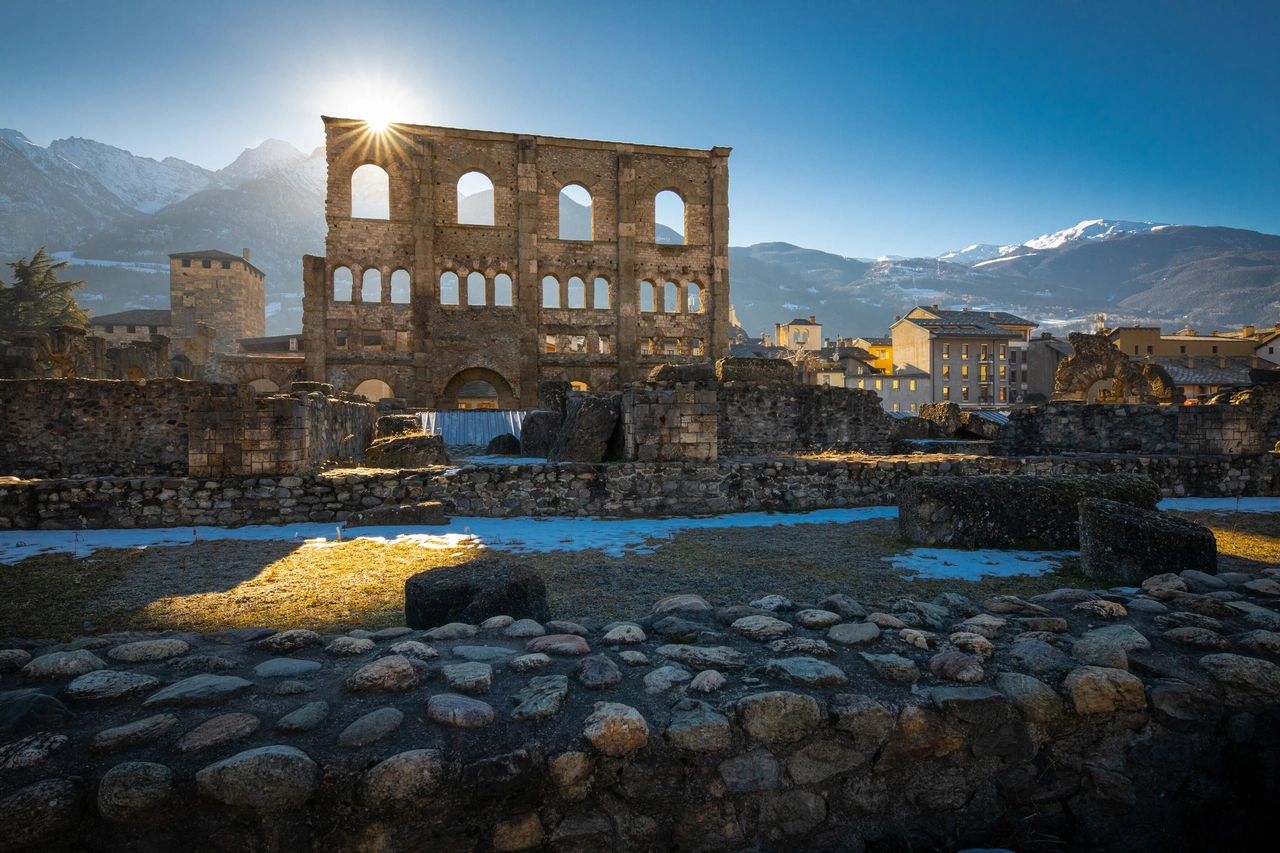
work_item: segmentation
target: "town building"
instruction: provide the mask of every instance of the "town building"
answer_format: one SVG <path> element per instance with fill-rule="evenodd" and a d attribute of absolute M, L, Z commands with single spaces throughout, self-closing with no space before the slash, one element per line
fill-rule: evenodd
<path fill-rule="evenodd" d="M 114 346 L 136 341 L 149 341 L 152 335 L 172 336 L 171 311 L 158 309 L 132 309 L 125 311 L 91 317 L 90 322 L 90 333 L 107 341 L 107 345 Z"/>
<path fill-rule="evenodd" d="M 807 321 L 803 318 L 796 318 L 785 324 L 775 324 L 775 333 L 773 338 L 775 345 L 793 351 L 802 351 L 815 352 L 821 350 L 824 345 L 822 337 L 822 324 L 818 323 L 815 317 L 810 316 Z"/>
<path fill-rule="evenodd" d="M 172 338 L 195 338 L 198 324 L 202 323 L 216 330 L 215 353 L 235 353 L 239 339 L 265 337 L 265 274 L 250 262 L 250 250 L 245 248 L 240 256 L 218 250 L 208 250 L 170 254 L 170 305 Z"/>
<path fill-rule="evenodd" d="M 1011 394 L 1011 350 L 1016 349 L 1024 356 L 1019 360 L 1025 363 L 1025 350 L 1036 323 L 1006 312 L 992 312 L 943 310 L 936 305 L 915 307 L 891 327 L 894 367 L 893 376 L 915 376 L 917 390 L 923 385 L 921 374 L 928 375 L 929 402 L 955 402 L 963 407 L 992 407 L 1010 405 L 1018 394 Z M 1020 370 L 1012 390 L 1020 392 L 1023 384 Z"/>
<path fill-rule="evenodd" d="M 852 342 L 853 346 L 866 350 L 872 357 L 872 366 L 882 373 L 892 373 L 894 363 L 893 358 L 892 339 L 889 335 L 881 337 L 855 337 Z"/>
<path fill-rule="evenodd" d="M 875 391 L 881 398 L 883 408 L 890 413 L 918 414 L 920 406 L 933 401 L 932 379 L 928 373 L 917 369 L 903 367 L 891 374 L 883 374 L 877 373 L 860 376 L 848 383 L 849 387 Z"/>

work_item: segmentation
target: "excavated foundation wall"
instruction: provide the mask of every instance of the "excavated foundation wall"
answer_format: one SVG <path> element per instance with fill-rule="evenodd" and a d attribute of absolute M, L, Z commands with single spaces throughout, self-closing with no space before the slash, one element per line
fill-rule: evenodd
<path fill-rule="evenodd" d="M 824 508 L 896 504 L 899 485 L 918 475 L 1061 474 L 1135 473 L 1152 478 L 1166 496 L 1280 495 L 1280 465 L 1271 454 L 1253 457 L 1146 457 L 1101 455 L 1025 458 L 936 456 L 884 457 L 835 461 L 790 459 L 766 461 L 721 460 L 704 463 L 513 463 L 404 471 L 336 470 L 320 474 L 277 477 L 78 479 L 0 482 L 0 529 L 66 529 L 298 523 L 340 521 L 360 509 L 420 500 L 441 501 L 449 514 L 492 517 L 533 516 L 630 516 L 685 515 L 750 511 L 804 511 Z"/>

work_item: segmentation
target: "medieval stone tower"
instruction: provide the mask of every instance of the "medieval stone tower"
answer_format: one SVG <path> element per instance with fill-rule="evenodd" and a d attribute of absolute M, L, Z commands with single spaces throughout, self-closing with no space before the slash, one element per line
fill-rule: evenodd
<path fill-rule="evenodd" d="M 197 322 L 212 326 L 217 332 L 215 351 L 229 354 L 237 350 L 237 340 L 265 336 L 265 274 L 249 262 L 250 251 L 244 248 L 242 257 L 218 250 L 210 250 L 170 254 L 171 307 L 174 338 L 195 338 Z"/>

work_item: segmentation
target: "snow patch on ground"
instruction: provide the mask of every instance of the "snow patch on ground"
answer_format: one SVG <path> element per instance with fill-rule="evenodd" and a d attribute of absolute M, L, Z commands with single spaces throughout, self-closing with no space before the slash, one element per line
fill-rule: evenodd
<path fill-rule="evenodd" d="M 1197 511 L 1261 513 L 1271 513 L 1280 512 L 1280 497 L 1205 498 L 1185 497 L 1164 499 L 1156 506 L 1160 510 L 1171 510 L 1189 512 Z"/>
<path fill-rule="evenodd" d="M 824 523 L 846 523 L 878 518 L 897 518 L 897 508 L 880 506 L 786 514 L 757 512 L 695 518 L 635 519 L 564 518 L 451 518 L 446 532 L 439 527 L 367 527 L 339 533 L 339 525 L 317 523 L 283 526 L 253 525 L 236 528 L 217 527 L 64 531 L 0 531 L 0 564 L 11 564 L 40 553 L 72 553 L 83 557 L 101 548 L 134 548 L 187 545 L 199 540 L 298 541 L 309 547 L 321 547 L 356 538 L 394 543 L 411 542 L 425 547 L 448 548 L 468 544 L 516 553 L 599 549 L 611 556 L 652 552 L 677 533 L 696 529 L 783 526 Z"/>
<path fill-rule="evenodd" d="M 908 575 L 909 579 L 921 578 L 978 581 L 984 576 L 1040 575 L 1058 569 L 1065 558 L 1079 555 L 1074 551 L 1011 551 L 986 549 L 972 551 L 932 548 L 913 548 L 905 554 L 882 558 L 896 569 Z"/>

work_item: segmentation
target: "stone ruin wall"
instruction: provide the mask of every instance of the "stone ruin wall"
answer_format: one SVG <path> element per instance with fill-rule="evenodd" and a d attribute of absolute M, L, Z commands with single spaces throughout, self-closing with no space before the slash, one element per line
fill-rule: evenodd
<path fill-rule="evenodd" d="M 624 438 L 624 458 L 630 461 L 649 462 L 685 461 L 698 462 L 714 461 L 718 456 L 716 390 L 705 383 L 675 383 L 665 386 L 650 384 L 634 384 L 624 389 L 621 400 L 621 415 Z"/>
<path fill-rule="evenodd" d="M 368 402 L 332 399 L 320 394 L 258 396 L 234 386 L 175 379 L 136 381 L 80 379 L 0 380 L 0 476 L 31 478 L 90 476 L 170 477 L 297 473 L 314 470 L 327 460 L 358 459 L 372 437 L 377 408 Z"/>
<path fill-rule="evenodd" d="M 542 380 L 583 381 L 595 391 L 615 391 L 669 358 L 642 345 L 647 339 L 679 338 L 678 360 L 705 361 L 728 353 L 728 148 L 682 149 L 398 124 L 377 136 L 361 121 L 325 119 L 328 166 L 326 255 L 304 257 L 304 347 L 309 377 L 348 391 L 369 378 L 388 382 L 394 394 L 422 407 L 448 407 L 465 381 L 484 379 L 497 389 L 501 408 L 530 408 Z M 363 164 L 377 165 L 389 175 L 390 217 L 386 220 L 352 218 L 351 174 Z M 486 175 L 493 183 L 494 225 L 458 224 L 457 181 L 472 170 Z M 559 192 L 570 183 L 584 187 L 592 196 L 592 240 L 559 240 Z M 704 290 L 700 312 L 640 311 L 640 287 L 642 281 L 678 283 L 682 297 L 694 282 Z M 685 245 L 655 243 L 654 195 L 669 188 L 685 201 Z M 610 307 L 567 308 L 567 286 L 571 275 L 584 279 L 588 306 L 595 276 L 609 281 Z M 333 300 L 333 275 L 341 266 L 350 270 L 355 284 L 352 302 Z M 389 280 L 397 269 L 410 274 L 410 303 L 391 303 Z M 381 299 L 364 303 L 359 292 L 365 270 L 378 270 L 382 281 Z M 440 277 L 450 271 L 460 279 L 459 305 L 440 304 Z M 560 281 L 560 308 L 542 308 L 542 278 L 550 274 Z M 466 278 L 479 272 L 485 279 L 485 305 L 467 305 Z M 495 278 L 502 273 L 512 278 L 512 306 L 496 305 Z M 360 330 L 381 332 L 381 346 L 364 350 Z M 583 336 L 587 352 L 566 352 L 565 343 Z M 601 335 L 612 339 L 609 353 L 596 351 Z M 339 330 L 349 332 L 346 349 L 335 347 Z M 691 353 L 692 339 L 702 340 L 702 354 Z M 556 352 L 547 352 L 546 337 L 556 338 Z"/>
<path fill-rule="evenodd" d="M 1143 457 L 1132 455 L 1087 455 L 1051 458 L 925 456 L 856 458 L 847 460 L 797 460 L 587 464 L 518 462 L 403 471 L 347 470 L 279 477 L 50 479 L 0 483 L 0 529 L 78 529 L 340 522 L 359 510 L 423 500 L 441 501 L 450 515 L 486 517 L 699 515 L 755 511 L 805 511 L 829 508 L 894 505 L 900 485 L 916 476 L 1141 474 L 1154 480 L 1165 497 L 1280 496 L 1280 465 L 1270 453 L 1254 457 Z"/>
<path fill-rule="evenodd" d="M 890 447 L 891 418 L 883 411 L 879 397 L 872 391 L 804 385 L 760 384 L 742 381 L 730 381 L 717 384 L 719 455 L 751 457 L 788 455 L 829 451 L 844 452 L 887 453 Z"/>

